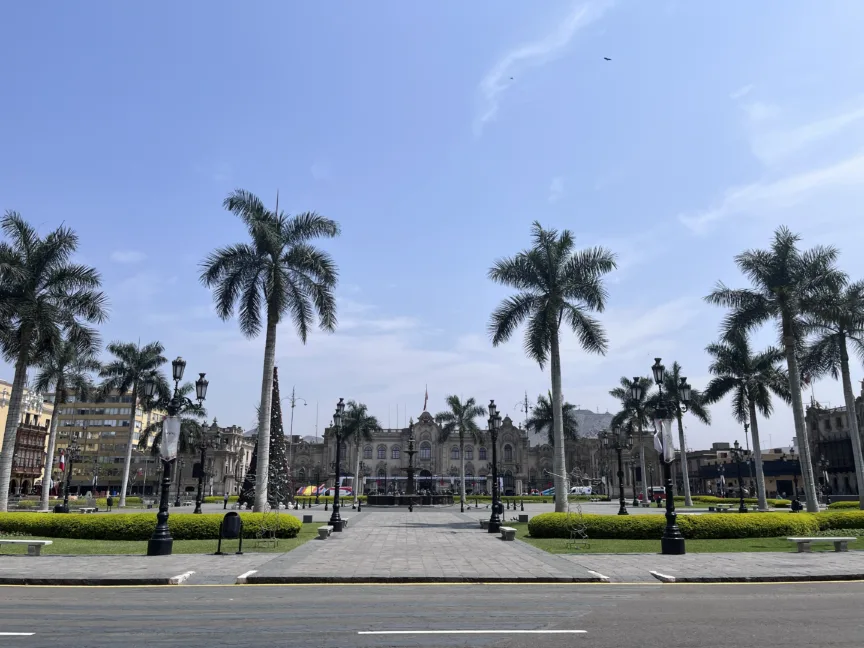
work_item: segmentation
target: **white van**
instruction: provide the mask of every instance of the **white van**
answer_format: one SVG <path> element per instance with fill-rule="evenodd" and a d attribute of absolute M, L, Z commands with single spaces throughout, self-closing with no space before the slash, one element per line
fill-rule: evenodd
<path fill-rule="evenodd" d="M 592 495 L 592 486 L 575 486 L 570 488 L 569 495 Z"/>

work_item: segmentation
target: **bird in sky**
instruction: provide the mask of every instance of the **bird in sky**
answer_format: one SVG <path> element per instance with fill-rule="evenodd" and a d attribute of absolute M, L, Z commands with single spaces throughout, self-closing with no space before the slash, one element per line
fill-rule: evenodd
<path fill-rule="evenodd" d="M 604 60 L 607 61 L 611 61 L 612 59 L 608 57 L 604 57 Z"/>

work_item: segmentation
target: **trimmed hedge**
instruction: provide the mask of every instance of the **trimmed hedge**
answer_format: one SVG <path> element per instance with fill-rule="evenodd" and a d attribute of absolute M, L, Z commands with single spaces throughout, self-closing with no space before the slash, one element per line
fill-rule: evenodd
<path fill-rule="evenodd" d="M 76 508 L 95 506 L 101 508 L 107 508 L 107 498 L 99 498 L 95 499 L 95 505 L 83 498 L 69 499 L 69 508 Z M 16 504 L 20 508 L 29 508 L 38 509 L 40 505 L 40 500 L 21 500 Z M 128 506 L 142 506 L 142 497 L 127 497 L 126 502 Z M 50 508 L 63 503 L 63 498 L 57 499 L 51 498 L 48 503 Z M 116 507 L 119 503 L 119 496 L 114 496 L 112 504 Z"/>
<path fill-rule="evenodd" d="M 828 509 L 859 509 L 859 502 L 855 501 L 838 501 L 828 505 Z"/>
<path fill-rule="evenodd" d="M 786 535 L 812 534 L 824 528 L 853 528 L 864 525 L 864 511 L 860 517 L 845 513 L 833 514 L 810 514 L 764 513 L 688 516 L 679 516 L 677 520 L 684 538 L 701 539 L 722 539 L 756 537 L 776 537 Z M 604 515 L 584 514 L 582 518 L 588 538 L 603 539 L 655 539 L 661 536 L 666 523 L 665 516 L 655 515 L 608 516 Z M 577 521 L 574 515 L 568 522 L 566 513 L 546 513 L 532 517 L 528 524 L 530 536 L 537 538 L 569 538 L 572 525 Z M 829 519 L 819 517 L 827 515 L 836 516 Z M 849 519 L 837 517 L 851 515 Z"/>
<path fill-rule="evenodd" d="M 209 504 L 220 503 L 224 503 L 224 496 L 205 496 L 203 502 Z M 238 500 L 238 496 L 234 495 L 229 497 L 229 502 L 232 503 L 236 502 Z"/>
<path fill-rule="evenodd" d="M 32 536 L 105 540 L 146 540 L 150 538 L 156 524 L 156 513 L 96 515 L 76 515 L 25 513 L 0 514 L 0 534 L 24 534 Z M 171 513 L 168 522 L 172 537 L 177 540 L 217 539 L 223 514 L 193 514 Z M 279 522 L 277 536 L 283 538 L 294 538 L 303 524 L 295 517 L 287 513 L 276 516 Z M 252 537 L 260 530 L 265 514 L 253 513 L 240 513 L 244 526 L 244 537 Z"/>

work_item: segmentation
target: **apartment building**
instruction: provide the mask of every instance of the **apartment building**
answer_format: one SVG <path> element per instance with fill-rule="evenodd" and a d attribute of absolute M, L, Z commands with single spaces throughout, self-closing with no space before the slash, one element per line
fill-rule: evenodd
<path fill-rule="evenodd" d="M 13 460 L 9 491 L 13 495 L 29 496 L 40 482 L 45 459 L 45 447 L 47 443 L 47 437 L 53 411 L 52 399 L 38 392 L 25 388 L 13 454 Z M 5 432 L 5 428 L 8 417 L 12 384 L 4 380 L 0 380 L 0 448 Z"/>

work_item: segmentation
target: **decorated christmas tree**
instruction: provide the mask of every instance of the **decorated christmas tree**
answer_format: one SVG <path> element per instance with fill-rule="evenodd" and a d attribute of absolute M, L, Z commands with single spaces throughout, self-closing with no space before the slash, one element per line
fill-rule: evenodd
<path fill-rule="evenodd" d="M 291 497 L 288 468 L 285 450 L 285 444 L 278 379 L 278 369 L 274 367 L 273 389 L 271 407 L 270 448 L 268 484 L 268 502 L 271 508 L 276 509 L 279 504 L 286 504 Z M 244 480 L 239 497 L 239 504 L 252 506 L 254 502 L 257 464 L 258 443 L 256 439 L 249 467 Z"/>

